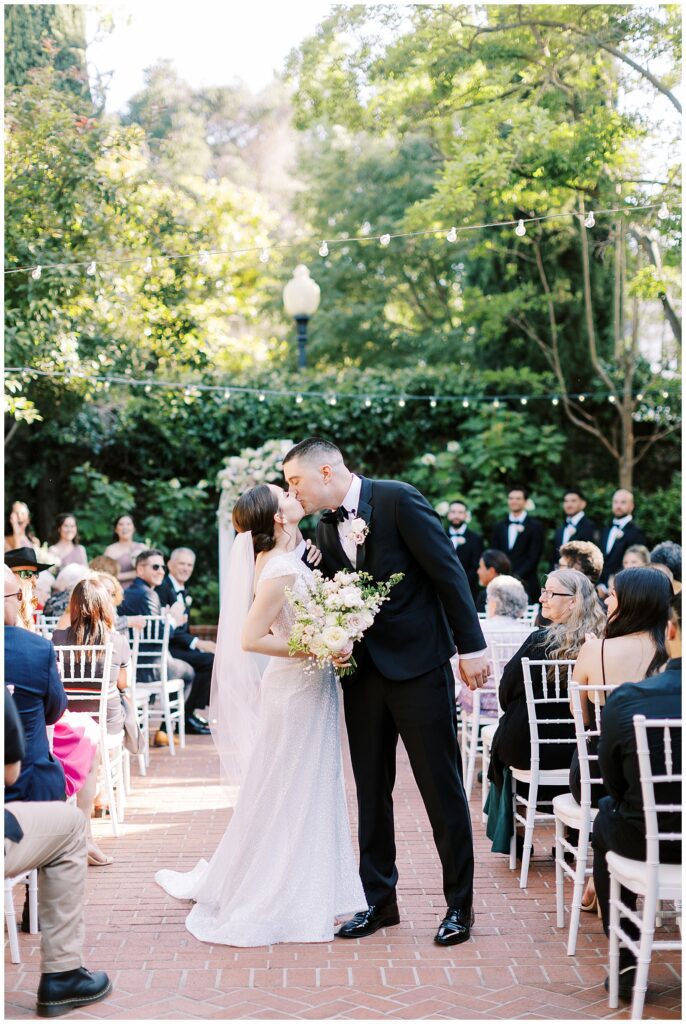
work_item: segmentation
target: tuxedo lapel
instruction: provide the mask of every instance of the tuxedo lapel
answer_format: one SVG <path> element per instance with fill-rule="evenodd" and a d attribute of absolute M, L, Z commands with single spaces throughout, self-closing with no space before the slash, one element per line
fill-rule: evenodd
<path fill-rule="evenodd" d="M 372 491 L 372 482 L 368 479 L 361 476 L 361 483 L 359 507 L 357 511 L 357 516 L 363 519 L 369 525 L 373 511 L 371 503 Z M 365 563 L 366 553 L 366 539 L 357 549 L 356 569 L 361 571 Z"/>
<path fill-rule="evenodd" d="M 343 563 L 344 566 L 352 571 L 355 569 L 347 555 L 342 545 L 337 523 L 325 523 L 320 524 L 326 531 L 329 546 L 336 561 Z"/>

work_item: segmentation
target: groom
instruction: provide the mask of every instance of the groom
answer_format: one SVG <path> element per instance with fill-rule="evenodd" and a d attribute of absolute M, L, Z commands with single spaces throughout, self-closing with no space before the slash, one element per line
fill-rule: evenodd
<path fill-rule="evenodd" d="M 317 542 L 323 556 L 321 568 L 329 576 L 341 569 L 368 571 L 376 581 L 385 581 L 396 571 L 404 574 L 356 650 L 357 672 L 343 681 L 344 707 L 359 808 L 360 873 L 369 907 L 340 928 L 340 938 L 358 938 L 399 922 L 396 894 L 397 873 L 392 794 L 396 771 L 396 745 L 401 736 L 432 827 L 443 870 L 443 882 L 448 910 L 434 940 L 440 945 L 453 945 L 468 940 L 472 921 L 473 852 L 470 816 L 458 766 L 454 688 L 450 659 L 458 646 L 462 678 L 474 690 L 487 680 L 486 646 L 465 574 L 434 510 L 415 488 L 402 482 L 369 480 L 348 471 L 339 448 L 322 438 L 309 438 L 292 447 L 284 459 L 285 479 L 307 514 L 324 509 L 317 531 Z"/>

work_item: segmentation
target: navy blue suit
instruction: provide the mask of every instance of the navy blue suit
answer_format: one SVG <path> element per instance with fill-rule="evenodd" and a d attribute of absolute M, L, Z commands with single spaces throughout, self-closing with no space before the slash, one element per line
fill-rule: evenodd
<path fill-rule="evenodd" d="M 62 766 L 50 752 L 46 726 L 56 723 L 67 707 L 68 700 L 58 671 L 55 651 L 51 641 L 20 627 L 5 626 L 5 682 L 12 692 L 25 734 L 25 749 L 20 776 L 15 784 L 5 789 L 5 802 L 63 800 L 65 796 L 65 780 Z"/>

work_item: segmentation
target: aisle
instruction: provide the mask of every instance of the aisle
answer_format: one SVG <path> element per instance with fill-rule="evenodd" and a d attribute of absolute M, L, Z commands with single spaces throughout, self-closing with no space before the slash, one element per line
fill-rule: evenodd
<path fill-rule="evenodd" d="M 171 759 L 167 751 L 152 750 L 149 777 L 142 780 L 135 770 L 123 837 L 115 841 L 106 823 L 96 823 L 97 838 L 116 859 L 112 867 L 88 870 L 85 964 L 92 969 L 107 969 L 115 986 L 111 998 L 68 1016 L 72 1019 L 153 1019 L 322 1018 L 389 1019 L 628 1018 L 627 1008 L 609 1012 L 603 984 L 607 947 L 598 918 L 584 915 L 576 958 L 565 955 L 565 936 L 554 925 L 554 868 L 551 859 L 534 860 L 528 890 L 522 892 L 504 857 L 489 854 L 476 799 L 473 803 L 477 865 L 475 903 L 476 921 L 471 942 L 445 951 L 433 945 L 432 937 L 444 910 L 438 861 L 428 823 L 401 748 L 399 755 L 396 807 L 401 925 L 363 940 L 242 950 L 200 944 L 183 929 L 186 906 L 169 897 L 151 881 L 157 867 L 184 868 L 211 852 L 224 829 L 228 812 L 221 807 L 216 758 L 210 737 L 191 737 L 183 755 Z M 23 964 L 12 965 L 5 945 L 6 1019 L 33 1018 L 39 971 L 38 947 L 33 936 L 20 935 Z M 681 1019 L 678 957 L 672 953 L 653 964 L 645 1018 Z"/>

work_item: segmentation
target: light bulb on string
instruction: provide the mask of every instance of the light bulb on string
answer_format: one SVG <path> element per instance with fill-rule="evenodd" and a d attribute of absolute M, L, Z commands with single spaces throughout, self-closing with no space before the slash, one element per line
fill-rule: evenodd
<path fill-rule="evenodd" d="M 231 396 L 231 392 L 230 389 L 225 389 L 224 392 L 224 397 L 227 401 Z"/>
<path fill-rule="evenodd" d="M 258 401 L 260 402 L 264 402 L 266 397 L 264 393 L 262 391 L 258 396 Z"/>
<path fill-rule="evenodd" d="M 430 400 L 430 404 L 429 402 L 431 408 L 436 408 L 437 404 L 437 402 L 436 398 L 432 397 Z"/>
<path fill-rule="evenodd" d="M 552 404 L 555 406 L 559 405 L 559 399 L 556 397 L 555 396 L 552 400 Z"/>
<path fill-rule="evenodd" d="M 526 398 L 522 398 L 521 397 L 520 402 L 523 405 L 527 405 L 528 403 L 528 399 Z"/>
<path fill-rule="evenodd" d="M 586 228 L 593 228 L 596 223 L 593 210 L 591 210 L 585 219 L 584 224 Z"/>
<path fill-rule="evenodd" d="M 498 399 L 494 399 L 492 403 L 492 408 L 496 409 L 500 408 L 500 403 Z"/>
<path fill-rule="evenodd" d="M 149 255 L 145 261 L 143 267 L 143 271 L 147 274 L 151 273 L 153 269 L 153 264 L 152 259 Z"/>
<path fill-rule="evenodd" d="M 42 270 L 41 265 L 36 265 L 31 272 L 31 278 L 34 280 L 38 280 L 41 278 Z"/>
<path fill-rule="evenodd" d="M 152 391 L 152 387 L 150 384 L 146 384 L 144 388 L 144 390 L 146 393 L 150 393 Z"/>
<path fill-rule="evenodd" d="M 446 240 L 452 243 L 456 242 L 457 238 L 457 231 L 455 226 L 452 226 L 448 232 L 446 236 Z"/>
<path fill-rule="evenodd" d="M 208 261 L 208 256 L 207 251 L 201 250 L 198 256 L 198 263 L 201 267 L 207 265 Z"/>
<path fill-rule="evenodd" d="M 668 219 L 670 215 L 669 209 L 664 201 L 663 201 L 658 211 L 657 215 L 659 219 L 664 220 Z"/>
<path fill-rule="evenodd" d="M 95 275 L 97 270 L 97 266 L 95 261 L 91 261 L 88 265 L 86 271 L 87 275 L 91 276 Z"/>
<path fill-rule="evenodd" d="M 405 399 L 401 397 L 398 402 L 398 406 L 402 408 L 406 407 L 406 401 Z"/>
<path fill-rule="evenodd" d="M 265 264 L 269 261 L 270 255 L 268 249 L 264 248 L 261 252 L 259 258 L 261 263 Z"/>
<path fill-rule="evenodd" d="M 470 404 L 468 399 L 463 399 L 462 404 L 463 408 L 468 408 Z"/>
<path fill-rule="evenodd" d="M 526 228 L 523 219 L 519 219 L 517 226 L 515 229 L 515 234 L 519 237 L 523 237 L 526 233 Z"/>
<path fill-rule="evenodd" d="M 636 397 L 637 401 L 641 402 L 643 399 L 643 393 L 638 393 Z"/>
<path fill-rule="evenodd" d="M 370 398 L 366 398 L 364 402 L 365 407 L 369 408 L 370 407 L 372 406 L 372 402 Z"/>
<path fill-rule="evenodd" d="M 665 390 L 664 389 L 661 393 L 661 395 L 663 399 L 667 399 L 669 396 L 669 392 Z"/>
<path fill-rule="evenodd" d="M 615 404 L 616 402 L 616 398 L 614 395 L 610 395 L 608 398 L 608 400 L 611 404 Z"/>
<path fill-rule="evenodd" d="M 319 255 L 324 258 L 329 255 L 329 249 L 326 240 L 323 240 L 319 248 Z"/>
<path fill-rule="evenodd" d="M 297 405 L 298 404 L 302 404 L 303 400 L 303 398 L 302 394 L 297 394 L 295 400 Z"/>
<path fill-rule="evenodd" d="M 390 234 L 385 233 L 380 236 L 379 241 L 382 246 L 387 246 L 390 244 L 391 238 Z"/>
<path fill-rule="evenodd" d="M 329 405 L 334 406 L 337 404 L 337 399 L 335 395 L 334 395 L 329 398 Z"/>

